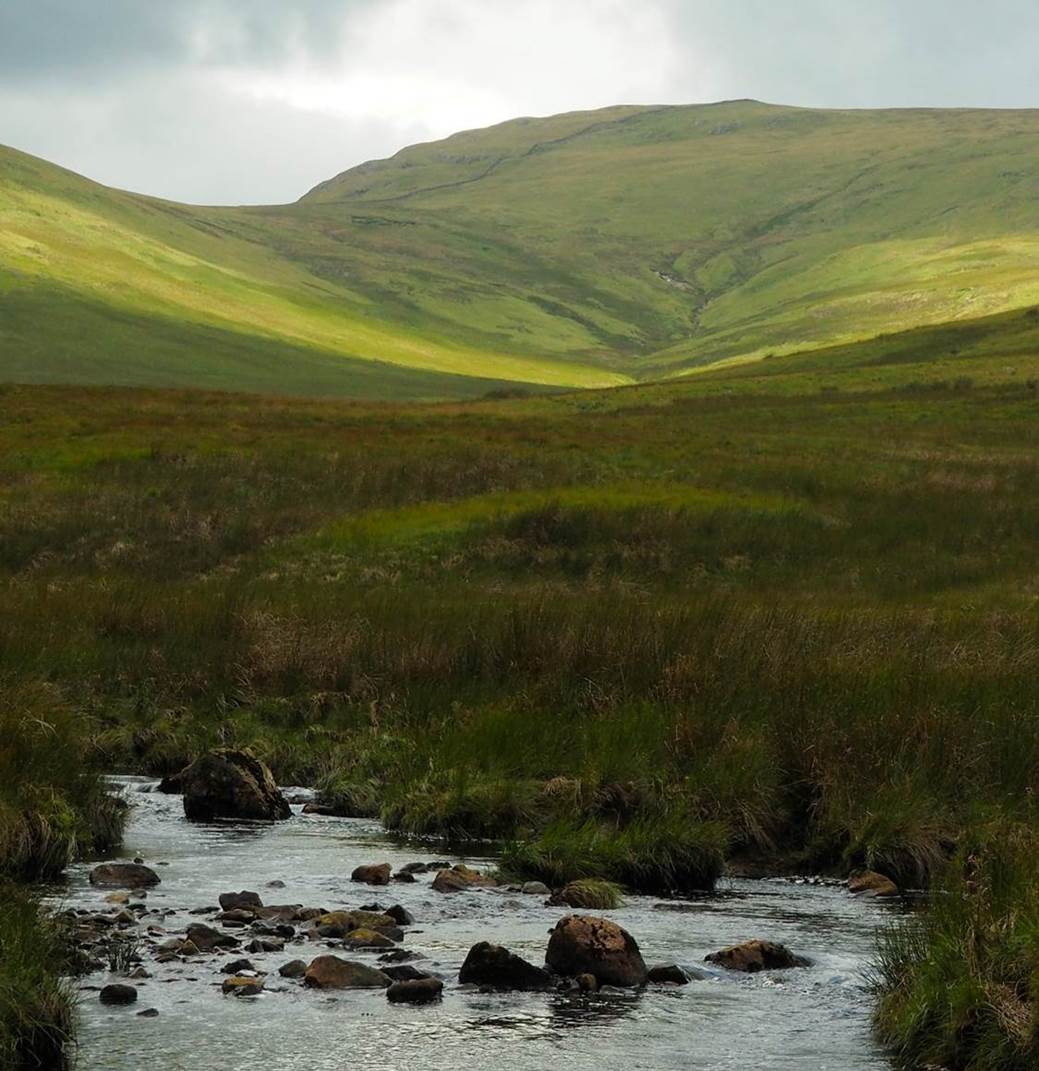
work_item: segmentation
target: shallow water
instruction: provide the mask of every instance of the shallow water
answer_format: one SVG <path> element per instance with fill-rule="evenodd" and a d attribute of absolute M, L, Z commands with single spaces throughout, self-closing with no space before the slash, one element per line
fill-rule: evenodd
<path fill-rule="evenodd" d="M 481 939 L 503 944 L 534 962 L 542 962 L 549 929 L 567 909 L 544 906 L 540 898 L 489 890 L 443 896 L 430 888 L 431 875 L 421 875 L 416 884 L 374 889 L 352 883 L 348 875 L 360 863 L 388 861 L 395 865 L 445 856 L 435 847 L 401 846 L 388 838 L 376 822 L 307 816 L 273 824 L 190 825 L 183 818 L 180 798 L 143 792 L 135 779 L 120 779 L 135 806 L 124 843 L 129 857 L 138 853 L 161 874 L 162 884 L 148 894 L 148 908 L 178 912 L 161 923 L 173 934 L 182 933 L 192 908 L 216 904 L 220 892 L 252 888 L 269 904 L 294 903 L 331 908 L 400 902 L 418 919 L 404 945 L 429 957 L 416 965 L 441 973 L 447 983 L 442 1004 L 425 1007 L 391 1006 L 381 991 L 318 993 L 277 977 L 279 964 L 325 951 L 320 944 L 287 944 L 285 952 L 247 957 L 272 974 L 263 996 L 244 999 L 221 996 L 219 965 L 244 953 L 217 954 L 188 964 L 146 965 L 153 977 L 139 982 L 140 1001 L 130 1009 L 101 1007 L 94 989 L 83 990 L 80 1068 L 86 1071 L 135 1071 L 146 1066 L 171 1071 L 233 1071 L 255 1067 L 270 1071 L 338 1071 L 346 1066 L 385 1071 L 415 1066 L 430 1071 L 466 1066 L 542 1070 L 561 1060 L 568 1069 L 788 1069 L 792 1071 L 879 1071 L 890 1066 L 870 1038 L 863 972 L 872 953 L 874 929 L 888 919 L 892 907 L 852 898 L 844 890 L 778 881 L 729 881 L 712 897 L 685 903 L 633 896 L 618 911 L 604 912 L 636 935 L 648 963 L 673 963 L 705 971 L 704 954 L 755 936 L 781 941 L 815 962 L 809 969 L 747 977 L 716 970 L 682 988 L 651 987 L 640 993 L 571 997 L 553 994 L 488 995 L 457 987 L 457 972 L 470 946 Z M 67 906 L 100 909 L 104 893 L 87 884 L 88 866 L 73 868 L 62 899 Z M 101 972 L 82 980 L 94 988 L 114 979 Z M 158 1018 L 139 1018 L 137 1010 L 158 1008 Z M 468 857 L 477 868 L 494 864 L 492 859 Z M 373 962 L 374 953 L 338 953 Z M 286 882 L 284 890 L 265 887 L 275 878 Z"/>

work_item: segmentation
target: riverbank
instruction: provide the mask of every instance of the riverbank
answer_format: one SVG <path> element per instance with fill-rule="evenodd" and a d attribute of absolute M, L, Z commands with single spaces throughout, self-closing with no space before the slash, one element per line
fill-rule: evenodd
<path fill-rule="evenodd" d="M 636 936 L 647 964 L 674 963 L 696 976 L 691 984 L 583 995 L 556 991 L 492 993 L 459 982 L 458 974 L 471 945 L 486 939 L 501 944 L 534 964 L 543 963 L 550 930 L 569 910 L 545 904 L 546 897 L 504 890 L 441 893 L 432 888 L 432 874 L 419 874 L 416 881 L 375 888 L 351 882 L 349 873 L 360 864 L 386 862 L 397 872 L 412 861 L 438 858 L 439 845 L 399 844 L 375 822 L 302 815 L 298 803 L 290 820 L 264 825 L 231 822 L 191 825 L 183 821 L 180 797 L 139 792 L 126 840 L 162 877 L 140 902 L 151 912 L 140 925 L 160 925 L 156 946 L 201 922 L 240 939 L 239 949 L 157 963 L 147 946 L 140 948 L 149 977 L 135 980 L 101 971 L 85 977 L 80 1038 L 81 1071 L 129 1071 L 147 1063 L 177 1071 L 189 1071 L 198 1055 L 183 1048 L 186 1032 L 216 1065 L 260 1062 L 276 1071 L 297 1066 L 301 1050 L 319 1071 L 340 1066 L 344 1050 L 373 1067 L 421 1065 L 437 1071 L 467 1062 L 492 1062 L 507 1053 L 511 1067 L 534 1070 L 564 1054 L 573 1068 L 683 1067 L 713 1069 L 765 1062 L 788 1071 L 820 1071 L 837 1060 L 850 1071 L 885 1071 L 889 1064 L 868 1033 L 871 1002 L 861 973 L 873 951 L 873 930 L 898 915 L 898 906 L 856 898 L 839 888 L 778 881 L 726 881 L 715 896 L 678 902 L 627 894 L 620 908 L 600 912 Z M 256 935 L 248 928 L 225 928 L 211 915 L 191 914 L 232 889 L 255 889 L 266 904 L 298 904 L 337 908 L 400 904 L 415 918 L 397 945 L 414 968 L 441 976 L 446 986 L 440 1004 L 416 1009 L 390 1005 L 383 991 L 315 991 L 277 974 L 283 964 L 327 952 L 379 968 L 385 949 L 345 952 L 314 941 L 289 939 L 279 953 L 247 950 Z M 815 960 L 811 968 L 748 977 L 703 962 L 706 954 L 752 936 L 768 936 Z M 221 994 L 224 964 L 245 957 L 267 978 L 262 996 L 238 999 Z M 87 879 L 90 865 L 73 866 L 60 905 L 93 913 L 114 909 Z M 137 986 L 139 997 L 131 1007 L 103 1007 L 98 988 L 117 981 Z M 497 857 L 480 853 L 464 857 L 470 867 L 492 872 Z M 158 1009 L 157 1017 L 138 1017 L 137 1012 Z M 294 924 L 302 937 L 307 923 Z"/>
<path fill-rule="evenodd" d="M 63 927 L 39 909 L 36 882 L 57 880 L 73 860 L 100 851 L 110 850 L 120 842 L 126 815 L 126 802 L 109 794 L 98 768 L 92 763 L 88 727 L 81 716 L 74 713 L 55 688 L 16 685 L 0 677 L 0 1066 L 17 1070 L 64 1067 L 74 1039 L 74 993 L 66 977 L 72 969 L 73 954 Z"/>
<path fill-rule="evenodd" d="M 556 883 L 578 876 L 606 877 L 654 894 L 710 888 L 733 859 L 841 875 L 869 866 L 908 888 L 934 882 L 990 816 L 1033 830 L 1039 750 L 1037 581 L 1033 556 L 1039 485 L 1035 392 L 1025 383 L 898 385 L 879 364 L 876 385 L 834 393 L 767 363 L 760 382 L 732 375 L 729 395 L 711 380 L 599 394 L 434 407 L 370 407 L 183 393 L 14 389 L 5 392 L 0 560 L 0 677 L 34 694 L 44 688 L 88 727 L 85 749 L 109 767 L 172 774 L 198 753 L 216 745 L 251 746 L 284 782 L 317 784 L 330 808 L 375 817 L 399 832 L 512 840 L 505 862 Z"/>

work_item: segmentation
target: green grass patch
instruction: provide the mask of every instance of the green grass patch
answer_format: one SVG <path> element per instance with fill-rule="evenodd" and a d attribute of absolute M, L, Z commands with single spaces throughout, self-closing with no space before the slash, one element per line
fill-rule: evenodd
<path fill-rule="evenodd" d="M 687 815 L 658 815 L 648 812 L 622 829 L 592 821 L 580 823 L 563 820 L 548 826 L 535 840 L 510 842 L 502 856 L 504 871 L 557 886 L 590 879 L 603 880 L 643 892 L 667 895 L 712 890 L 723 869 L 729 834 L 722 824 L 691 821 Z"/>
<path fill-rule="evenodd" d="M 65 976 L 70 961 L 67 938 L 55 921 L 45 916 L 34 901 L 18 888 L 0 885 L 0 1064 L 12 1071 L 61 1071 L 70 1066 L 74 1050 L 75 995 L 72 983 Z"/>
<path fill-rule="evenodd" d="M 942 886 L 935 892 L 928 910 L 911 922 L 889 931 L 882 944 L 874 980 L 879 1001 L 875 1015 L 878 1033 L 905 1067 L 940 1066 L 965 1071 L 1025 1071 L 1039 1060 L 1039 1032 L 1035 1016 L 1039 954 L 1039 877 L 1034 830 L 1013 829 L 1004 824 L 983 824 L 963 846 Z"/>

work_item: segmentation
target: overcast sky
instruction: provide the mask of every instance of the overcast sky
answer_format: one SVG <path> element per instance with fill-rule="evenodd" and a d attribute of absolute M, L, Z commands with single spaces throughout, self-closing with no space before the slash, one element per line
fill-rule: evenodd
<path fill-rule="evenodd" d="M 0 0 L 0 141 L 47 158 L 110 184 L 192 202 L 253 203 L 294 200 L 314 184 L 366 159 L 389 155 L 404 145 L 522 115 L 541 115 L 620 103 L 691 103 L 747 96 L 790 105 L 1039 107 L 1039 0 L 566 0 Z"/>

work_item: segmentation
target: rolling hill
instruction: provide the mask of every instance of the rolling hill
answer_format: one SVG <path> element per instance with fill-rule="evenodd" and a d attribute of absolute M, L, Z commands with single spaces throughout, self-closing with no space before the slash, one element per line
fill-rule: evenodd
<path fill-rule="evenodd" d="M 109 189 L 13 150 L 0 150 L 0 380 L 201 386 L 303 394 L 403 398 L 466 397 L 518 383 L 534 387 L 594 387 L 684 375 L 705 365 L 829 347 L 913 327 L 971 320 L 1039 303 L 1039 111 L 822 111 L 739 101 L 713 105 L 620 108 L 511 122 L 411 148 L 342 173 L 291 205 L 256 208 L 193 208 Z"/>

